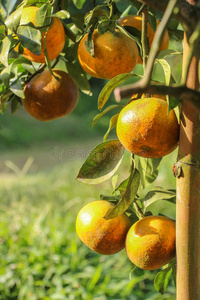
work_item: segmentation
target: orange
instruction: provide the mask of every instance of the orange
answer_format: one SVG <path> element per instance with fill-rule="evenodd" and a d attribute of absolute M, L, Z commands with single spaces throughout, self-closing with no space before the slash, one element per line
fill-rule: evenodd
<path fill-rule="evenodd" d="M 161 216 L 149 216 L 140 220 L 133 224 L 128 233 L 126 237 L 126 248 L 127 254 L 130 260 L 137 266 L 142 269 L 149 270 L 154 270 L 159 268 L 163 266 L 168 263 L 175 258 L 176 253 L 175 248 L 175 222 L 167 217 Z"/>
<path fill-rule="evenodd" d="M 97 29 L 95 29 L 92 37 L 94 45 L 94 57 L 89 53 L 86 47 L 85 43 L 88 37 L 88 34 L 85 35 L 80 42 L 78 48 L 78 58 L 81 65 L 85 72 L 89 74 L 94 77 L 105 79 L 110 79 L 119 74 L 128 73 L 132 71 L 136 65 L 138 60 L 139 54 L 138 48 L 135 42 L 130 38 L 122 33 L 117 29 L 113 34 L 110 30 L 102 34 L 98 33 Z"/>
<path fill-rule="evenodd" d="M 59 55 L 63 48 L 65 43 L 65 31 L 61 21 L 58 18 L 54 17 L 53 19 L 53 23 L 47 33 L 46 38 L 46 46 L 50 61 L 54 59 Z M 35 26 L 35 22 L 36 14 L 39 8 L 34 6 L 28 6 L 30 7 L 25 7 L 22 11 L 20 22 L 20 25 L 24 25 L 29 23 L 30 22 L 34 24 Z M 46 32 L 41 32 L 42 34 L 41 45 L 42 49 L 40 55 L 36 55 L 26 48 L 24 48 L 23 52 L 23 56 L 29 60 L 32 61 L 40 63 L 44 63 L 45 61 L 44 47 L 43 42 Z"/>
<path fill-rule="evenodd" d="M 76 84 L 72 77 L 67 73 L 63 71 L 57 70 L 53 70 L 53 73 L 59 80 L 56 79 L 49 71 L 50 70 L 46 70 L 34 76 L 24 88 L 25 99 L 23 101 L 24 106 L 28 113 L 38 120 L 43 121 L 49 121 L 66 115 L 72 112 L 77 104 L 79 92 Z"/>
<path fill-rule="evenodd" d="M 76 219 L 76 230 L 79 237 L 85 245 L 87 245 L 89 248 L 98 253 L 108 255 L 116 253 L 122 250 L 125 246 L 125 241 L 126 235 L 128 231 L 131 226 L 131 222 L 127 215 L 123 214 L 117 217 L 107 220 L 104 217 L 108 210 L 114 206 L 109 201 L 102 200 L 98 200 L 89 203 L 84 206 L 79 212 Z"/>
<path fill-rule="evenodd" d="M 168 115 L 168 103 L 164 100 L 151 97 L 153 98 L 147 98 L 134 100 L 128 104 L 121 110 L 118 118 L 116 130 L 117 130 L 117 136 L 124 147 L 131 152 L 142 157 L 156 158 L 164 156 L 170 153 L 177 147 L 179 139 L 179 125 L 175 114 L 172 109 Z"/>
<path fill-rule="evenodd" d="M 128 15 L 119 19 L 120 24 L 124 26 L 130 26 L 135 28 L 139 30 L 140 32 L 142 29 L 142 18 L 141 16 L 133 15 Z M 169 35 L 167 30 L 165 30 L 162 42 L 161 43 L 159 50 L 159 52 L 168 48 L 169 44 Z M 152 42 L 154 37 L 155 32 L 154 31 L 151 27 L 149 23 L 147 23 L 147 36 L 149 40 L 149 46 L 151 47 Z M 139 56 L 138 63 L 142 64 L 142 60 Z M 156 19 L 157 25 L 159 25 L 160 21 Z"/>

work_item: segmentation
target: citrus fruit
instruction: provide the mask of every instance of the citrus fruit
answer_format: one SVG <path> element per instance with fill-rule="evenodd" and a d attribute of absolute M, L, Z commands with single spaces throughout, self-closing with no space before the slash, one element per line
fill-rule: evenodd
<path fill-rule="evenodd" d="M 137 63 L 139 55 L 138 48 L 135 42 L 130 38 L 118 30 L 114 32 L 108 31 L 102 34 L 98 33 L 97 29 L 95 29 L 92 37 L 94 45 L 94 57 L 89 53 L 86 47 L 85 42 L 87 41 L 88 35 L 87 33 L 81 40 L 78 47 L 78 57 L 80 64 L 85 71 L 87 73 L 94 77 L 105 79 L 110 79 L 119 74 L 132 72 Z"/>
<path fill-rule="evenodd" d="M 24 88 L 25 99 L 23 100 L 23 104 L 28 113 L 38 120 L 45 121 L 49 121 L 66 115 L 73 111 L 75 107 L 78 100 L 79 91 L 75 82 L 71 76 L 67 73 L 63 71 L 59 70 L 53 70 L 54 77 L 49 71 L 50 70 L 46 70 L 38 74 L 33 77 Z"/>
<path fill-rule="evenodd" d="M 135 28 L 139 30 L 140 32 L 142 29 L 142 17 L 140 16 L 132 15 L 128 15 L 119 19 L 120 24 L 124 26 L 130 26 Z M 169 35 L 167 30 L 165 30 L 164 34 L 159 50 L 159 52 L 168 48 L 169 44 Z M 151 47 L 152 42 L 154 37 L 155 32 L 154 31 L 150 25 L 151 24 L 147 23 L 147 36 L 149 40 L 149 46 Z M 142 60 L 139 56 L 138 63 L 142 64 Z M 159 25 L 160 21 L 158 20 L 156 20 L 157 25 Z"/>
<path fill-rule="evenodd" d="M 148 216 L 136 222 L 129 230 L 126 237 L 126 251 L 129 258 L 135 265 L 142 269 L 149 270 L 154 270 L 159 268 L 163 266 L 168 263 L 175 258 L 176 253 L 175 248 L 175 222 L 167 217 L 161 216 Z"/>
<path fill-rule="evenodd" d="M 131 221 L 125 213 L 117 217 L 107 220 L 104 217 L 108 210 L 114 206 L 109 201 L 102 200 L 98 200 L 89 203 L 84 206 L 79 212 L 76 219 L 76 230 L 79 237 L 85 245 L 87 245 L 89 248 L 98 253 L 108 255 L 116 253 L 122 250 L 125 246 L 125 241 L 126 235 L 131 225 Z"/>
<path fill-rule="evenodd" d="M 177 147 L 179 139 L 179 125 L 175 114 L 172 109 L 168 115 L 168 105 L 165 100 L 151 97 L 153 98 L 148 98 L 133 100 L 122 109 L 118 117 L 116 129 L 118 138 L 124 147 L 131 152 L 139 156 L 150 158 L 158 158 L 166 155 L 173 151 Z"/>
<path fill-rule="evenodd" d="M 50 61 L 57 57 L 59 55 L 63 48 L 65 43 L 65 31 L 61 21 L 57 17 L 53 17 L 53 21 L 51 26 L 47 33 L 46 38 L 46 45 L 48 54 Z M 25 7 L 22 11 L 20 22 L 20 25 L 25 25 L 31 22 L 35 25 L 35 20 L 37 12 L 39 8 L 34 6 L 28 6 L 30 7 Z M 22 55 L 29 60 L 32 61 L 40 63 L 44 63 L 45 61 L 44 47 L 43 42 L 46 32 L 41 32 L 42 36 L 41 43 L 42 50 L 40 55 L 36 55 L 26 48 L 23 49 L 23 53 Z"/>

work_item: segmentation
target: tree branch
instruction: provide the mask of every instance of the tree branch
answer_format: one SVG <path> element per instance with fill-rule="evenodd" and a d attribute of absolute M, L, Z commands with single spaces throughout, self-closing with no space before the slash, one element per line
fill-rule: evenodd
<path fill-rule="evenodd" d="M 133 94 L 142 93 L 156 94 L 165 95 L 169 95 L 173 96 L 178 97 L 181 99 L 184 99 L 191 103 L 194 107 L 200 111 L 200 93 L 199 91 L 188 88 L 186 86 L 180 85 L 175 84 L 170 86 L 155 84 L 146 84 L 142 79 L 137 82 L 133 84 L 114 89 L 114 92 L 115 98 L 117 102 L 121 101 L 122 98 L 130 98 Z"/>
<path fill-rule="evenodd" d="M 175 17 L 181 22 L 183 26 L 185 31 L 189 33 L 189 35 L 193 32 L 196 25 L 200 18 L 200 7 L 196 5 L 195 6 L 190 4 L 189 1 L 196 2 L 196 0 L 188 0 L 188 2 L 185 0 L 179 0 L 177 3 L 177 8 L 175 12 Z M 151 7 L 153 7 L 161 11 L 165 11 L 167 6 L 168 6 L 169 0 L 161 0 L 163 1 L 157 0 L 137 0 L 140 2 L 146 4 Z"/>

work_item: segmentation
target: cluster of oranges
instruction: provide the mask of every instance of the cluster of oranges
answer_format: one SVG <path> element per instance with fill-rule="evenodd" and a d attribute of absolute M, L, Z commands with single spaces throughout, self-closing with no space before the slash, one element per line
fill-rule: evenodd
<path fill-rule="evenodd" d="M 25 98 L 23 102 L 24 106 L 28 113 L 38 120 L 43 121 L 48 121 L 67 115 L 73 111 L 78 101 L 79 93 L 77 85 L 72 77 L 64 71 L 53 69 L 51 74 L 49 70 L 45 70 L 37 74 L 25 85 L 24 90 Z M 46 49 L 48 53 L 49 59 L 51 61 L 57 57 L 63 49 L 65 42 L 65 31 L 62 23 L 58 17 L 52 17 L 52 23 L 47 32 L 41 32 L 41 54 L 37 55 L 33 53 L 27 48 L 23 48 L 23 52 L 22 55 L 29 60 L 38 63 L 45 63 L 44 38 L 46 45 Z M 28 6 L 23 9 L 21 14 L 20 25 L 25 25 L 29 23 L 35 24 L 36 15 L 39 8 L 35 6 Z M 19 46 L 14 49 L 18 50 Z M 13 37 L 17 39 L 17 36 Z"/>
<path fill-rule="evenodd" d="M 104 200 L 98 200 L 86 204 L 78 213 L 76 221 L 76 230 L 79 237 L 85 245 L 97 253 L 107 255 L 115 254 L 125 248 L 129 258 L 134 264 L 142 269 L 153 270 L 157 269 L 168 263 L 175 258 L 175 222 L 172 220 L 164 216 L 147 216 L 133 224 L 125 213 L 114 218 L 107 220 L 104 217 L 107 212 L 113 205 L 112 203 Z"/>

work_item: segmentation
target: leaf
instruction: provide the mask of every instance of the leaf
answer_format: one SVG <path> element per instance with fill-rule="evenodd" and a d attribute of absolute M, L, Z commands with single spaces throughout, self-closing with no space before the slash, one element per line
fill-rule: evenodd
<path fill-rule="evenodd" d="M 182 52 L 180 52 L 170 49 L 164 49 L 166 50 L 162 50 L 159 54 L 158 52 L 157 58 L 159 59 L 163 59 L 167 57 L 167 56 L 174 55 L 182 55 Z"/>
<path fill-rule="evenodd" d="M 16 32 L 20 22 L 21 15 L 24 5 L 21 6 L 16 10 L 6 19 L 5 24 L 12 32 Z"/>
<path fill-rule="evenodd" d="M 36 55 L 40 55 L 41 53 L 41 38 L 42 36 L 40 30 L 37 29 L 27 25 L 25 26 L 19 26 L 17 30 L 17 33 L 19 40 L 23 46 L 29 50 Z"/>
<path fill-rule="evenodd" d="M 144 202 L 144 212 L 146 211 L 147 207 L 151 205 L 153 203 L 157 201 L 164 200 L 169 201 L 173 203 L 175 203 L 176 199 L 176 194 L 175 190 L 166 190 L 161 187 L 156 187 L 148 192 L 145 197 Z"/>
<path fill-rule="evenodd" d="M 101 110 L 108 100 L 113 90 L 121 84 L 126 80 L 133 77 L 138 77 L 137 75 L 130 73 L 126 73 L 124 74 L 120 74 L 116 76 L 110 80 L 109 81 L 104 87 L 101 91 L 99 95 L 98 102 L 98 109 Z"/>
<path fill-rule="evenodd" d="M 154 281 L 154 285 L 156 290 L 163 295 L 166 291 L 167 287 L 169 283 L 169 280 L 172 274 L 172 267 L 170 266 L 166 268 L 157 273 L 157 275 L 155 277 Z"/>
<path fill-rule="evenodd" d="M 41 27 L 48 26 L 50 25 L 50 21 L 48 17 L 47 19 L 49 6 L 48 4 L 43 4 L 38 10 L 36 14 L 35 23 L 35 27 Z"/>
<path fill-rule="evenodd" d="M 17 0 L 8 0 L 10 1 L 6 0 L 1 0 L 3 6 L 6 10 L 8 15 L 9 14 L 10 14 L 17 2 Z"/>
<path fill-rule="evenodd" d="M 142 48 L 141 41 L 141 31 L 140 31 L 137 29 L 131 26 L 123 26 L 119 23 L 117 23 L 116 27 L 124 34 L 136 42 L 136 43 L 139 48 L 140 53 Z"/>
<path fill-rule="evenodd" d="M 10 89 L 13 93 L 14 94 L 20 98 L 24 99 L 25 95 L 24 97 L 23 87 L 20 81 L 18 80 L 16 80 L 10 85 Z"/>
<path fill-rule="evenodd" d="M 138 169 L 140 173 L 141 179 L 141 187 L 143 188 L 147 186 L 147 185 L 151 183 L 157 178 L 158 174 L 158 168 L 162 158 L 145 158 L 137 156 L 136 159 Z"/>
<path fill-rule="evenodd" d="M 111 178 L 118 168 L 121 163 L 123 156 L 124 152 L 124 148 L 118 140 L 109 140 L 111 141 L 104 142 L 99 145 L 93 149 L 87 158 L 85 162 L 81 168 L 77 177 L 77 180 L 85 183 L 92 184 L 96 184 L 101 183 Z"/>
<path fill-rule="evenodd" d="M 181 103 L 181 99 L 180 98 L 176 98 L 172 96 L 169 97 L 168 106 L 168 110 L 169 112 L 175 108 Z"/>
<path fill-rule="evenodd" d="M 93 128 L 94 126 L 101 117 L 105 115 L 105 114 L 113 109 L 120 107 L 123 107 L 123 105 L 111 105 L 109 106 L 103 111 L 94 117 L 96 118 L 93 119 L 92 126 Z"/>
<path fill-rule="evenodd" d="M 12 100 L 11 101 L 11 115 L 13 115 L 17 110 L 20 106 L 20 101 L 19 103 L 18 97 L 14 96 Z"/>
<path fill-rule="evenodd" d="M 66 19 L 69 19 L 70 17 L 70 13 L 68 11 L 64 10 L 61 10 L 51 15 L 51 17 L 56 17 L 60 19 L 64 19 L 62 20 Z"/>
<path fill-rule="evenodd" d="M 164 59 L 156 59 L 156 62 L 160 63 L 160 64 L 162 67 L 165 75 L 165 79 L 166 85 L 169 85 L 170 84 L 171 74 L 171 68 L 168 62 Z"/>
<path fill-rule="evenodd" d="M 2 40 L 2 42 L 0 46 L 0 61 L 4 66 L 8 67 L 8 57 L 11 44 L 12 40 L 12 34 L 11 34 L 7 36 Z"/>
<path fill-rule="evenodd" d="M 82 7 L 86 0 L 73 0 L 74 5 L 79 9 L 82 9 Z"/>
<path fill-rule="evenodd" d="M 106 219 L 110 219 L 118 216 L 125 212 L 127 210 L 134 200 L 138 190 L 140 182 L 140 175 L 138 170 L 136 169 L 132 169 L 130 176 L 124 181 L 119 185 L 118 189 L 120 192 L 122 197 L 121 199 L 115 207 L 110 208 L 104 217 Z"/>
<path fill-rule="evenodd" d="M 110 131 L 116 126 L 119 114 L 115 114 L 117 115 L 112 116 L 109 123 L 109 127 L 105 135 L 104 136 L 103 140 L 106 141 L 108 138 Z"/>
<path fill-rule="evenodd" d="M 75 62 L 66 62 L 66 66 L 69 73 L 74 79 L 76 82 L 80 90 L 84 93 L 88 95 L 92 95 L 91 88 L 89 82 L 85 73 L 81 67 L 78 61 L 78 60 Z"/>

